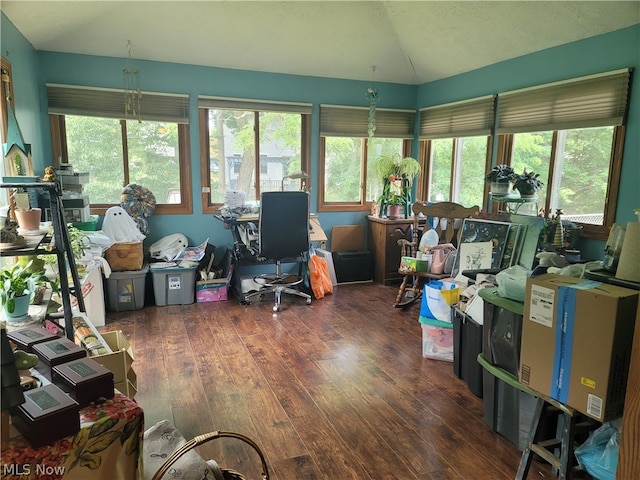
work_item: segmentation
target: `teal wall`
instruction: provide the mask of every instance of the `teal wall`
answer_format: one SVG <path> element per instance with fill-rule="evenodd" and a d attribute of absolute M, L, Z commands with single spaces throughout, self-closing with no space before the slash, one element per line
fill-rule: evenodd
<path fill-rule="evenodd" d="M 157 62 L 137 61 L 143 90 L 190 94 L 192 184 L 195 197 L 193 215 L 156 215 L 151 218 L 149 243 L 165 235 L 183 232 L 193 244 L 208 238 L 216 245 L 228 245 L 231 241 L 230 233 L 209 215 L 203 217 L 200 202 L 199 144 L 197 114 L 197 95 L 209 95 L 313 103 L 311 156 L 312 192 L 312 209 L 317 208 L 319 103 L 368 106 L 365 92 L 370 82 L 265 73 Z M 418 108 L 620 68 L 640 66 L 640 24 L 636 26 L 517 58 L 446 79 L 417 86 L 382 83 L 376 82 L 380 96 L 379 107 Z M 2 53 L 11 61 L 16 92 L 16 113 L 26 141 L 33 144 L 35 166 L 40 170 L 52 163 L 46 97 L 46 82 L 103 87 L 121 88 L 124 58 L 99 57 L 35 51 L 2 13 L 1 21 Z M 640 76 L 636 75 L 633 84 L 619 201 L 616 222 L 623 223 L 633 219 L 633 208 L 640 207 L 640 192 L 637 187 L 640 177 Z M 329 234 L 333 225 L 366 223 L 366 214 L 361 212 L 319 214 L 323 227 Z M 602 258 L 603 242 L 590 241 L 583 246 L 591 258 Z M 414 142 L 414 156 L 417 156 L 417 142 Z"/>
<path fill-rule="evenodd" d="M 43 131 L 42 112 L 39 96 L 39 86 L 42 82 L 39 76 L 39 60 L 37 52 L 6 17 L 2 14 L 0 26 L 0 46 L 2 56 L 11 63 L 15 104 L 15 110 L 16 118 L 21 130 L 25 143 L 31 144 L 34 168 L 41 164 L 43 158 L 50 157 L 50 148 L 45 149 L 45 140 L 49 144 L 46 138 L 50 134 L 48 125 Z"/>

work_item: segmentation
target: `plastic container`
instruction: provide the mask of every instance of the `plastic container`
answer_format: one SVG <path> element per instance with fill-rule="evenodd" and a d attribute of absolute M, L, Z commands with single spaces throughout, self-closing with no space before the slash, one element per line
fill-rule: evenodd
<path fill-rule="evenodd" d="M 185 268 L 177 267 L 173 268 L 151 269 L 155 302 L 157 306 L 194 304 L 195 298 L 196 274 L 197 267 L 193 267 Z"/>
<path fill-rule="evenodd" d="M 144 308 L 145 288 L 146 277 L 149 270 L 149 266 L 145 264 L 141 270 L 113 272 L 107 280 L 107 302 L 109 310 L 113 312 L 137 310 Z"/>
<path fill-rule="evenodd" d="M 89 221 L 83 222 L 77 222 L 71 224 L 80 230 L 87 231 L 97 231 L 99 216 L 97 215 L 90 215 Z"/>

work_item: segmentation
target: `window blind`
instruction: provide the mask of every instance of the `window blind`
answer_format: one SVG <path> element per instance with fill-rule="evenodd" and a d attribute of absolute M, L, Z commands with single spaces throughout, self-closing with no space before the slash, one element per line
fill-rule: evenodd
<path fill-rule="evenodd" d="M 585 77 L 499 94 L 499 102 L 497 134 L 557 130 L 621 125 L 625 120 L 629 91 L 630 70 L 626 69 Z"/>
<path fill-rule="evenodd" d="M 237 110 L 252 111 L 263 111 L 288 113 L 312 114 L 312 104 L 306 103 L 280 102 L 264 101 L 248 99 L 220 97 L 198 96 L 198 108 Z"/>
<path fill-rule="evenodd" d="M 320 136 L 368 137 L 368 121 L 369 109 L 364 107 L 357 107 L 326 105 L 320 105 Z M 385 138 L 397 138 L 412 139 L 414 130 L 415 110 L 402 110 L 377 108 L 375 112 L 376 127 L 375 136 Z"/>
<path fill-rule="evenodd" d="M 99 117 L 125 119 L 125 105 L 124 90 L 51 84 L 47 84 L 48 108 L 49 114 L 94 116 Z M 140 105 L 140 119 L 150 121 L 163 121 L 188 124 L 189 120 L 189 96 L 185 94 L 173 94 L 142 91 Z"/>
<path fill-rule="evenodd" d="M 451 138 L 486 135 L 490 135 L 493 127 L 495 96 L 486 96 L 473 99 L 420 109 L 420 139 Z"/>

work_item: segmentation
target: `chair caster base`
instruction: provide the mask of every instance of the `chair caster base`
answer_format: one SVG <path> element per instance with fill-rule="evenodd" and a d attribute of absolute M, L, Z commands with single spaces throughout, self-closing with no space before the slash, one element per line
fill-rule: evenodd
<path fill-rule="evenodd" d="M 306 302 L 307 305 L 310 305 L 312 303 L 311 299 L 307 299 Z"/>

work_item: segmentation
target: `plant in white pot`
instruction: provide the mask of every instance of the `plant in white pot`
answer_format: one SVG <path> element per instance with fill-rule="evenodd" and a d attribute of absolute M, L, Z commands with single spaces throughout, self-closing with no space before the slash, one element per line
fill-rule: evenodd
<path fill-rule="evenodd" d="M 46 284 L 48 280 L 44 273 L 44 270 L 36 271 L 31 270 L 32 263 L 31 261 L 24 265 L 17 264 L 0 269 L 0 304 L 4 310 L 6 316 L 9 320 L 23 317 L 27 315 L 29 306 L 32 298 L 39 286 Z"/>
<path fill-rule="evenodd" d="M 523 198 L 530 197 L 534 197 L 538 191 L 542 188 L 543 182 L 539 178 L 540 174 L 532 172 L 527 172 L 526 167 L 522 174 L 512 174 L 513 190 L 517 190 Z"/>
<path fill-rule="evenodd" d="M 499 164 L 494 166 L 485 177 L 485 181 L 490 182 L 491 186 L 490 193 L 496 195 L 507 195 L 509 191 L 509 186 L 514 172 L 511 166 L 504 164 Z"/>

